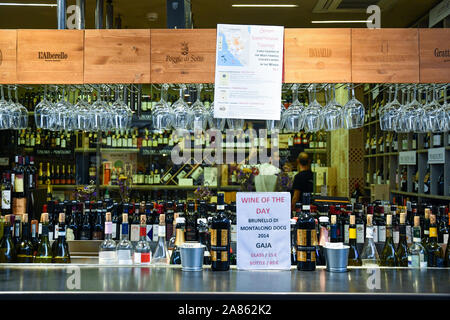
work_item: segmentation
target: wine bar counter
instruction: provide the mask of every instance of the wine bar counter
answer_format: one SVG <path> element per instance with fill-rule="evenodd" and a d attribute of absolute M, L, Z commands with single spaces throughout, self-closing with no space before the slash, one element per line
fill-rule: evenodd
<path fill-rule="evenodd" d="M 210 267 L 204 267 L 202 271 L 196 272 L 183 271 L 180 266 L 148 266 L 144 267 L 132 266 L 108 266 L 77 264 L 64 265 L 58 264 L 41 265 L 23 264 L 1 264 L 0 269 L 0 299 L 21 299 L 37 297 L 41 299 L 89 299 L 93 298 L 122 299 L 221 299 L 225 298 L 242 299 L 341 299 L 450 299 L 450 269 L 437 268 L 419 269 L 377 267 L 373 269 L 350 266 L 348 272 L 340 273 L 328 272 L 323 266 L 312 272 L 300 272 L 294 268 L 290 271 L 244 271 L 233 268 L 227 272 L 212 272 Z"/>

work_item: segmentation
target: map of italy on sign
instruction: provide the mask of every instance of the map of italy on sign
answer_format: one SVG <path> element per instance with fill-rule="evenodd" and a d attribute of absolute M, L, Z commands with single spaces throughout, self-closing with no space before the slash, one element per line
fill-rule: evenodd
<path fill-rule="evenodd" d="M 236 200 L 237 204 L 237 268 L 246 270 L 259 269 L 267 269 L 290 270 L 291 264 L 290 250 L 291 250 L 290 236 L 291 196 L 289 192 L 250 192 L 248 193 L 238 192 Z"/>
<path fill-rule="evenodd" d="M 266 120 L 280 120 L 281 89 L 282 83 L 283 57 L 284 28 L 276 26 L 226 25 L 218 24 L 217 29 L 214 112 L 214 117 L 221 118 Z"/>

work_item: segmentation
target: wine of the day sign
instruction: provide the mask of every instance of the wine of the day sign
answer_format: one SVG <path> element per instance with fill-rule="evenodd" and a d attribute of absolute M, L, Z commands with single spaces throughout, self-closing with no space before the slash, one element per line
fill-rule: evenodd
<path fill-rule="evenodd" d="M 290 249 L 290 220 L 291 198 L 290 193 L 286 192 L 261 192 L 243 193 L 239 192 L 237 196 L 237 268 L 246 270 L 257 269 L 274 269 L 289 270 L 291 266 Z"/>

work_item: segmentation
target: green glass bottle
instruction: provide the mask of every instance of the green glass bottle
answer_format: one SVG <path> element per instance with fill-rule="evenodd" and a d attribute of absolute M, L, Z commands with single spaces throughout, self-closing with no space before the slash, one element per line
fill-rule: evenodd
<path fill-rule="evenodd" d="M 65 213 L 59 213 L 58 230 L 58 237 L 56 241 L 57 243 L 53 251 L 52 258 L 52 263 L 70 263 L 70 255 L 68 245 L 66 239 Z"/>
<path fill-rule="evenodd" d="M 34 258 L 34 263 L 51 263 L 52 261 L 52 256 L 51 249 L 48 236 L 49 230 L 48 226 L 49 222 L 49 218 L 48 213 L 45 212 L 41 214 L 41 216 L 42 232 L 40 237 L 40 241 L 38 249 Z"/>
<path fill-rule="evenodd" d="M 444 267 L 444 259 L 442 249 L 438 243 L 437 238 L 437 232 L 436 217 L 434 214 L 430 214 L 429 237 L 428 242 L 426 248 L 428 255 L 428 267 Z"/>
<path fill-rule="evenodd" d="M 349 246 L 348 265 L 351 266 L 361 266 L 362 262 L 357 248 L 356 241 L 356 219 L 355 215 L 350 215 L 349 234 Z"/>
<path fill-rule="evenodd" d="M 380 258 L 380 265 L 383 266 L 396 266 L 397 264 L 397 257 L 395 251 L 393 239 L 392 220 L 392 214 L 391 216 L 390 214 L 386 216 L 386 238 L 385 245 L 381 253 Z"/>
<path fill-rule="evenodd" d="M 15 250 L 12 238 L 11 233 L 10 214 L 5 216 L 5 221 L 3 229 L 3 237 L 1 238 L 0 245 L 0 263 L 12 263 L 16 261 L 16 257 Z"/>
<path fill-rule="evenodd" d="M 32 263 L 33 261 L 33 245 L 30 238 L 30 226 L 28 222 L 28 214 L 23 214 L 22 217 L 22 238 L 18 246 L 17 251 L 17 262 L 22 263 Z"/>
<path fill-rule="evenodd" d="M 406 213 L 400 213 L 399 239 L 399 243 L 398 243 L 396 251 L 397 259 L 397 266 L 402 267 L 408 267 L 408 254 L 407 256 L 408 248 L 406 236 Z"/>

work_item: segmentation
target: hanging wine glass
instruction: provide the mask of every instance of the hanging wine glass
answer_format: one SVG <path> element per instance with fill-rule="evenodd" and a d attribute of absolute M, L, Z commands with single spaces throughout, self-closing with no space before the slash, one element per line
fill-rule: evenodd
<path fill-rule="evenodd" d="M 318 102 L 316 98 L 316 86 L 317 85 L 313 84 L 308 88 L 309 96 L 313 95 L 310 99 L 310 103 L 303 113 L 304 123 L 304 127 L 306 132 L 316 132 L 322 129 L 323 125 L 322 112 L 322 106 Z"/>
<path fill-rule="evenodd" d="M 174 115 L 174 121 L 173 125 L 174 129 L 183 129 L 190 128 L 192 125 L 193 116 L 191 108 L 188 105 L 184 100 L 184 92 L 187 86 L 183 84 L 179 88 L 179 99 L 173 103 L 172 107 L 172 111 Z"/>
<path fill-rule="evenodd" d="M 171 109 L 167 102 L 167 92 L 169 85 L 164 83 L 161 87 L 161 97 L 159 101 L 154 105 L 152 112 L 152 120 L 153 126 L 156 131 L 160 132 L 171 129 L 173 122 L 173 114 Z"/>
<path fill-rule="evenodd" d="M 16 103 L 15 104 L 16 110 L 17 124 L 17 128 L 15 129 L 26 129 L 28 126 L 28 110 L 19 102 L 18 95 L 18 87 L 16 87 L 15 90 L 15 99 Z"/>
<path fill-rule="evenodd" d="M 210 106 L 210 121 L 209 125 L 211 129 L 215 129 L 221 131 L 223 131 L 226 123 L 226 118 L 218 118 L 214 117 L 214 101 L 213 101 Z"/>
<path fill-rule="evenodd" d="M 196 84 L 197 93 L 197 97 L 195 102 L 192 106 L 192 113 L 193 117 L 192 124 L 192 130 L 196 131 L 197 130 L 206 130 L 207 125 L 211 122 L 211 114 L 209 110 L 206 110 L 203 104 L 200 99 L 200 95 L 202 88 L 202 84 Z"/>
<path fill-rule="evenodd" d="M 280 120 L 266 120 L 266 127 L 269 133 L 270 133 L 274 130 L 276 130 L 281 131 L 283 127 L 282 124 L 283 115 L 286 109 L 282 103 L 281 102 L 280 109 Z"/>
<path fill-rule="evenodd" d="M 112 127 L 118 130 L 124 130 L 128 129 L 131 125 L 132 117 L 132 111 L 130 107 L 124 102 L 123 97 L 120 93 L 123 92 L 123 88 L 119 84 L 116 88 L 115 93 L 116 99 L 112 105 L 111 104 L 112 114 L 111 123 Z"/>
<path fill-rule="evenodd" d="M 394 131 L 396 128 L 398 119 L 398 115 L 401 105 L 397 99 L 398 85 L 396 84 L 394 92 L 393 100 L 391 100 L 385 105 L 380 108 L 378 112 L 379 112 L 380 126 L 381 130 L 386 131 Z M 392 92 L 390 87 L 390 97 Z"/>
<path fill-rule="evenodd" d="M 293 98 L 293 102 L 285 112 L 284 112 L 282 120 L 287 131 L 290 132 L 298 132 L 302 130 L 304 126 L 304 120 L 303 116 L 304 106 L 299 102 L 298 97 L 298 85 L 294 84 L 292 87 Z"/>
<path fill-rule="evenodd" d="M 0 129 L 8 129 L 9 127 L 9 119 L 7 114 L 8 104 L 4 96 L 4 89 L 3 85 L 0 85 L 1 92 L 0 105 Z"/>
<path fill-rule="evenodd" d="M 329 101 L 323 109 L 322 112 L 323 126 L 325 131 L 330 131 L 339 129 L 343 127 L 342 120 L 342 106 L 336 101 L 335 94 L 335 85 L 328 86 L 328 90 L 330 94 L 330 98 Z"/>
<path fill-rule="evenodd" d="M 356 99 L 354 89 L 354 85 L 349 83 L 348 88 L 349 94 L 349 101 L 344 105 L 343 110 L 343 115 L 344 127 L 347 129 L 353 129 L 362 127 L 364 122 L 365 110 L 364 106 L 361 102 Z M 351 99 L 350 97 L 351 92 Z"/>

